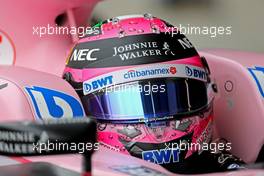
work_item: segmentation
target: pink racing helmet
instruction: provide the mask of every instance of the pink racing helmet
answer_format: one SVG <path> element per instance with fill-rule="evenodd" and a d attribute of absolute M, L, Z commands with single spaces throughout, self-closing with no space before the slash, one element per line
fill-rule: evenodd
<path fill-rule="evenodd" d="M 163 166 L 169 170 L 180 173 L 186 173 L 187 168 L 200 167 L 195 158 L 202 152 L 198 146 L 210 143 L 212 135 L 212 110 L 213 90 L 209 76 L 210 72 L 205 59 L 199 55 L 189 40 L 174 27 L 166 22 L 149 14 L 117 17 L 107 20 L 96 25 L 93 29 L 98 31 L 96 35 L 89 35 L 80 40 L 71 51 L 64 73 L 64 77 L 77 91 L 82 101 L 86 114 L 97 119 L 98 123 L 98 139 L 101 145 L 115 151 L 134 156 Z"/>

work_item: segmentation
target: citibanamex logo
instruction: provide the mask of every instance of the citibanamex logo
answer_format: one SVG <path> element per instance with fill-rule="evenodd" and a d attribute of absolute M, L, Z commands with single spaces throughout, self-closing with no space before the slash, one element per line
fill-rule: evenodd
<path fill-rule="evenodd" d="M 170 73 L 172 74 L 176 74 L 177 72 L 177 71 L 176 67 L 170 67 Z"/>

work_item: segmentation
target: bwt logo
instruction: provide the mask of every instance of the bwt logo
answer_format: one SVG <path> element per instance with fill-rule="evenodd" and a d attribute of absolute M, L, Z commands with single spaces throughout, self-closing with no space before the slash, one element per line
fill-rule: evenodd
<path fill-rule="evenodd" d="M 186 73 L 186 75 L 190 77 L 193 77 L 202 79 L 206 79 L 206 73 L 204 71 L 193 68 L 191 68 L 187 66 L 185 67 Z"/>
<path fill-rule="evenodd" d="M 89 92 L 93 90 L 95 90 L 99 88 L 106 87 L 104 86 L 111 85 L 113 82 L 113 76 L 111 76 L 113 75 L 109 76 L 93 81 L 90 83 L 85 83 L 83 84 L 83 88 L 85 92 Z"/>
<path fill-rule="evenodd" d="M 179 162 L 179 156 L 180 152 L 179 149 L 175 149 L 175 148 L 173 149 L 166 149 L 154 150 L 146 151 L 142 152 L 142 159 L 143 159 L 150 162 L 158 164 L 167 164 L 172 162 L 174 163 Z"/>
<path fill-rule="evenodd" d="M 98 59 L 94 57 L 92 57 L 92 55 L 95 51 L 96 52 L 100 51 L 100 49 L 96 48 L 98 49 L 75 49 L 72 54 L 70 58 L 71 61 L 94 61 Z"/>
<path fill-rule="evenodd" d="M 26 87 L 25 89 L 26 91 L 30 97 L 36 114 L 39 119 L 54 119 L 82 117 L 84 116 L 84 112 L 81 103 L 75 98 L 71 96 L 61 92 L 41 87 L 34 86 L 32 87 Z"/>

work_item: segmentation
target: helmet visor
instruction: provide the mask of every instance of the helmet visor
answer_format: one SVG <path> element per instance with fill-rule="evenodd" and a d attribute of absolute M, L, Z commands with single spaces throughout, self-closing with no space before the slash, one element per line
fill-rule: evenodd
<path fill-rule="evenodd" d="M 207 83 L 199 80 L 182 78 L 170 78 L 164 79 L 153 79 L 130 82 L 130 83 L 121 84 L 109 87 L 93 93 L 83 96 L 82 101 L 88 115 L 92 115 L 99 120 L 103 120 L 121 122 L 127 123 L 132 122 L 146 122 L 156 120 L 161 120 L 183 115 L 190 115 L 207 107 L 208 103 L 207 87 Z"/>

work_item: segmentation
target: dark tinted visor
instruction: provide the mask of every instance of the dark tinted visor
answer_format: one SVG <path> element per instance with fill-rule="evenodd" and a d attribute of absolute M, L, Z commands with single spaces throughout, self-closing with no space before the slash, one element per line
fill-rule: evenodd
<path fill-rule="evenodd" d="M 180 78 L 169 78 L 153 79 L 130 82 L 130 83 L 115 85 L 84 96 L 82 99 L 84 107 L 87 113 L 95 117 L 99 120 L 131 122 L 138 122 L 163 119 L 165 117 L 186 115 L 190 115 L 199 111 L 208 106 L 207 83 L 199 80 Z"/>

